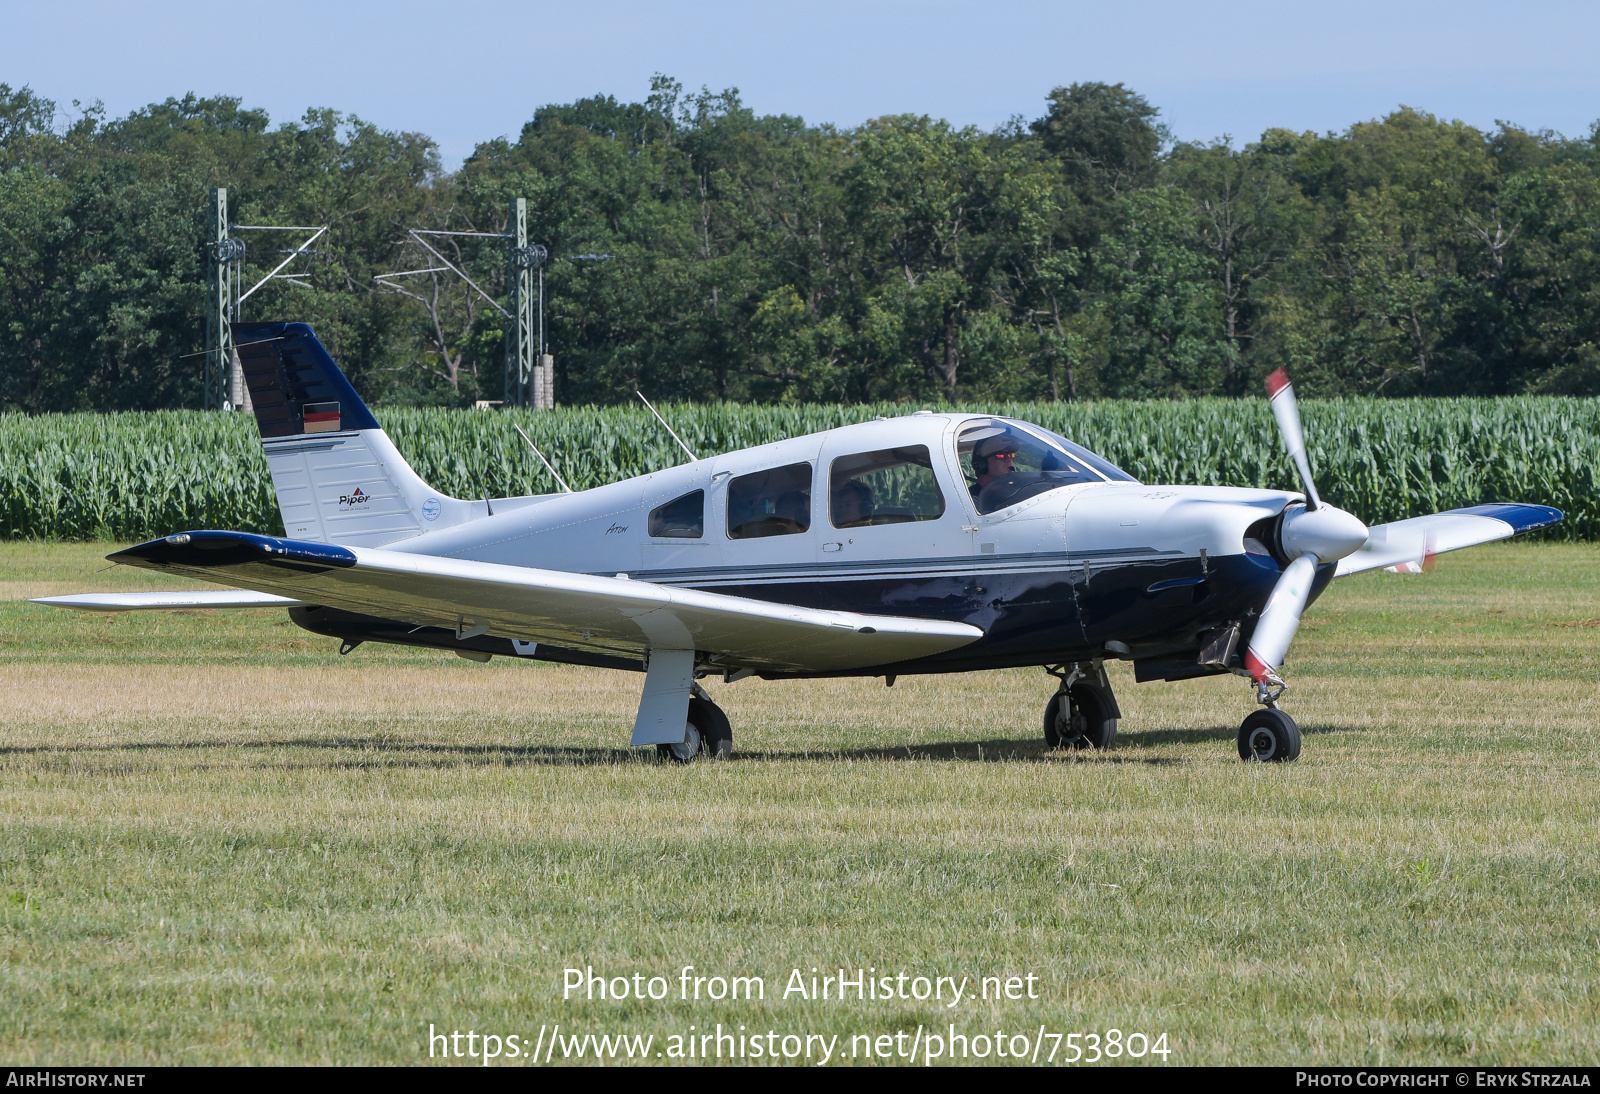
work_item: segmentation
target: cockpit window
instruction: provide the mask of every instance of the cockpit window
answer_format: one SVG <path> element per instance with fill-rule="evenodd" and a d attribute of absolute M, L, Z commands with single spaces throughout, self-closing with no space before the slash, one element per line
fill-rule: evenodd
<path fill-rule="evenodd" d="M 648 519 L 648 532 L 651 537 L 664 538 L 684 538 L 699 539 L 703 536 L 705 494 L 703 490 L 696 490 L 664 504 L 652 510 Z"/>
<path fill-rule="evenodd" d="M 1028 423 L 1025 428 L 1043 435 L 1111 481 L 1138 482 L 1136 478 L 1097 454 L 1050 430 Z"/>
<path fill-rule="evenodd" d="M 750 539 L 801 533 L 809 530 L 812 469 L 811 463 L 799 463 L 730 479 L 727 496 L 728 532 L 729 539 Z"/>
<path fill-rule="evenodd" d="M 957 436 L 957 454 L 979 513 L 992 513 L 1052 489 L 1079 483 L 1106 481 L 1110 478 L 1132 481 L 1125 473 L 1064 438 L 1034 426 L 1002 419 L 969 421 Z"/>
<path fill-rule="evenodd" d="M 843 529 L 932 520 L 944 515 L 945 503 L 933 471 L 928 446 L 916 445 L 839 457 L 832 461 L 830 473 L 830 518 L 834 527 Z"/>

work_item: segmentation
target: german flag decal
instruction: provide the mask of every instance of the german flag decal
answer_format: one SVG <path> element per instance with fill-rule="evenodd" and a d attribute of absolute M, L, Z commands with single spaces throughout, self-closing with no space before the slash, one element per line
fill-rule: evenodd
<path fill-rule="evenodd" d="M 332 432 L 340 430 L 340 407 L 338 402 L 307 403 L 304 407 L 304 433 Z"/>

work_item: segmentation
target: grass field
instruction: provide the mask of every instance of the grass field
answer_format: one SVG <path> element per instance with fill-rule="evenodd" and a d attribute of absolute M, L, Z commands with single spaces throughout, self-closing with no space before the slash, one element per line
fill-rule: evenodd
<path fill-rule="evenodd" d="M 1307 731 L 1303 759 L 1287 767 L 1240 764 L 1233 739 L 1250 697 L 1239 679 L 1143 685 L 1115 674 L 1125 719 L 1114 751 L 1092 756 L 1044 753 L 1038 720 L 1053 683 L 1036 670 L 925 679 L 713 686 L 736 727 L 735 761 L 672 769 L 624 748 L 641 677 L 363 646 L 347 658 L 272 612 L 81 615 L 24 604 L 27 595 L 159 586 L 160 576 L 104 566 L 105 545 L 0 545 L 0 1059 L 19 1064 L 426 1062 L 428 1026 L 535 1037 L 546 1023 L 570 1032 L 674 1034 L 716 1026 L 841 1035 L 934 1029 L 1167 1034 L 1171 1063 L 1594 1063 L 1600 1056 L 1600 743 L 1600 546 L 1507 544 L 1443 557 L 1429 577 L 1363 576 L 1338 583 L 1311 609 L 1290 663 L 1288 707 Z M 1036 975 L 1040 999 L 960 1004 L 782 1000 L 791 968 L 936 975 Z M 764 976 L 765 1003 L 562 1001 L 563 968 L 677 980 L 686 964 L 702 974 Z"/>

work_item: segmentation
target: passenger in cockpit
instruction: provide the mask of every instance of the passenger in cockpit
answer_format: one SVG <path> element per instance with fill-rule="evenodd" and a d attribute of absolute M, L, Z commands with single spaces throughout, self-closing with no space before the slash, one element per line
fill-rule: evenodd
<path fill-rule="evenodd" d="M 869 524 L 873 515 L 873 493 L 870 487 L 856 479 L 849 479 L 833 489 L 831 505 L 832 511 L 832 521 L 835 527 L 844 528 L 863 526 Z"/>
<path fill-rule="evenodd" d="M 775 518 L 788 526 L 784 532 L 804 532 L 810 525 L 810 496 L 808 491 L 792 490 L 783 494 L 778 498 L 774 507 Z"/>

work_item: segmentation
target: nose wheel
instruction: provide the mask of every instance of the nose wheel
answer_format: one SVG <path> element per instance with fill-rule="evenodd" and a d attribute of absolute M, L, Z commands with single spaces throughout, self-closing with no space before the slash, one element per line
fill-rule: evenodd
<path fill-rule="evenodd" d="M 1301 748 L 1301 733 L 1293 719 L 1279 708 L 1264 708 L 1254 712 L 1244 719 L 1238 735 L 1238 749 L 1241 760 L 1264 762 L 1291 762 L 1298 758 Z"/>
<path fill-rule="evenodd" d="M 696 693 L 689 700 L 684 738 L 681 742 L 657 745 L 658 754 L 663 760 L 678 764 L 688 764 L 703 756 L 712 759 L 726 759 L 731 756 L 732 744 L 731 724 L 726 714 L 696 684 Z"/>

